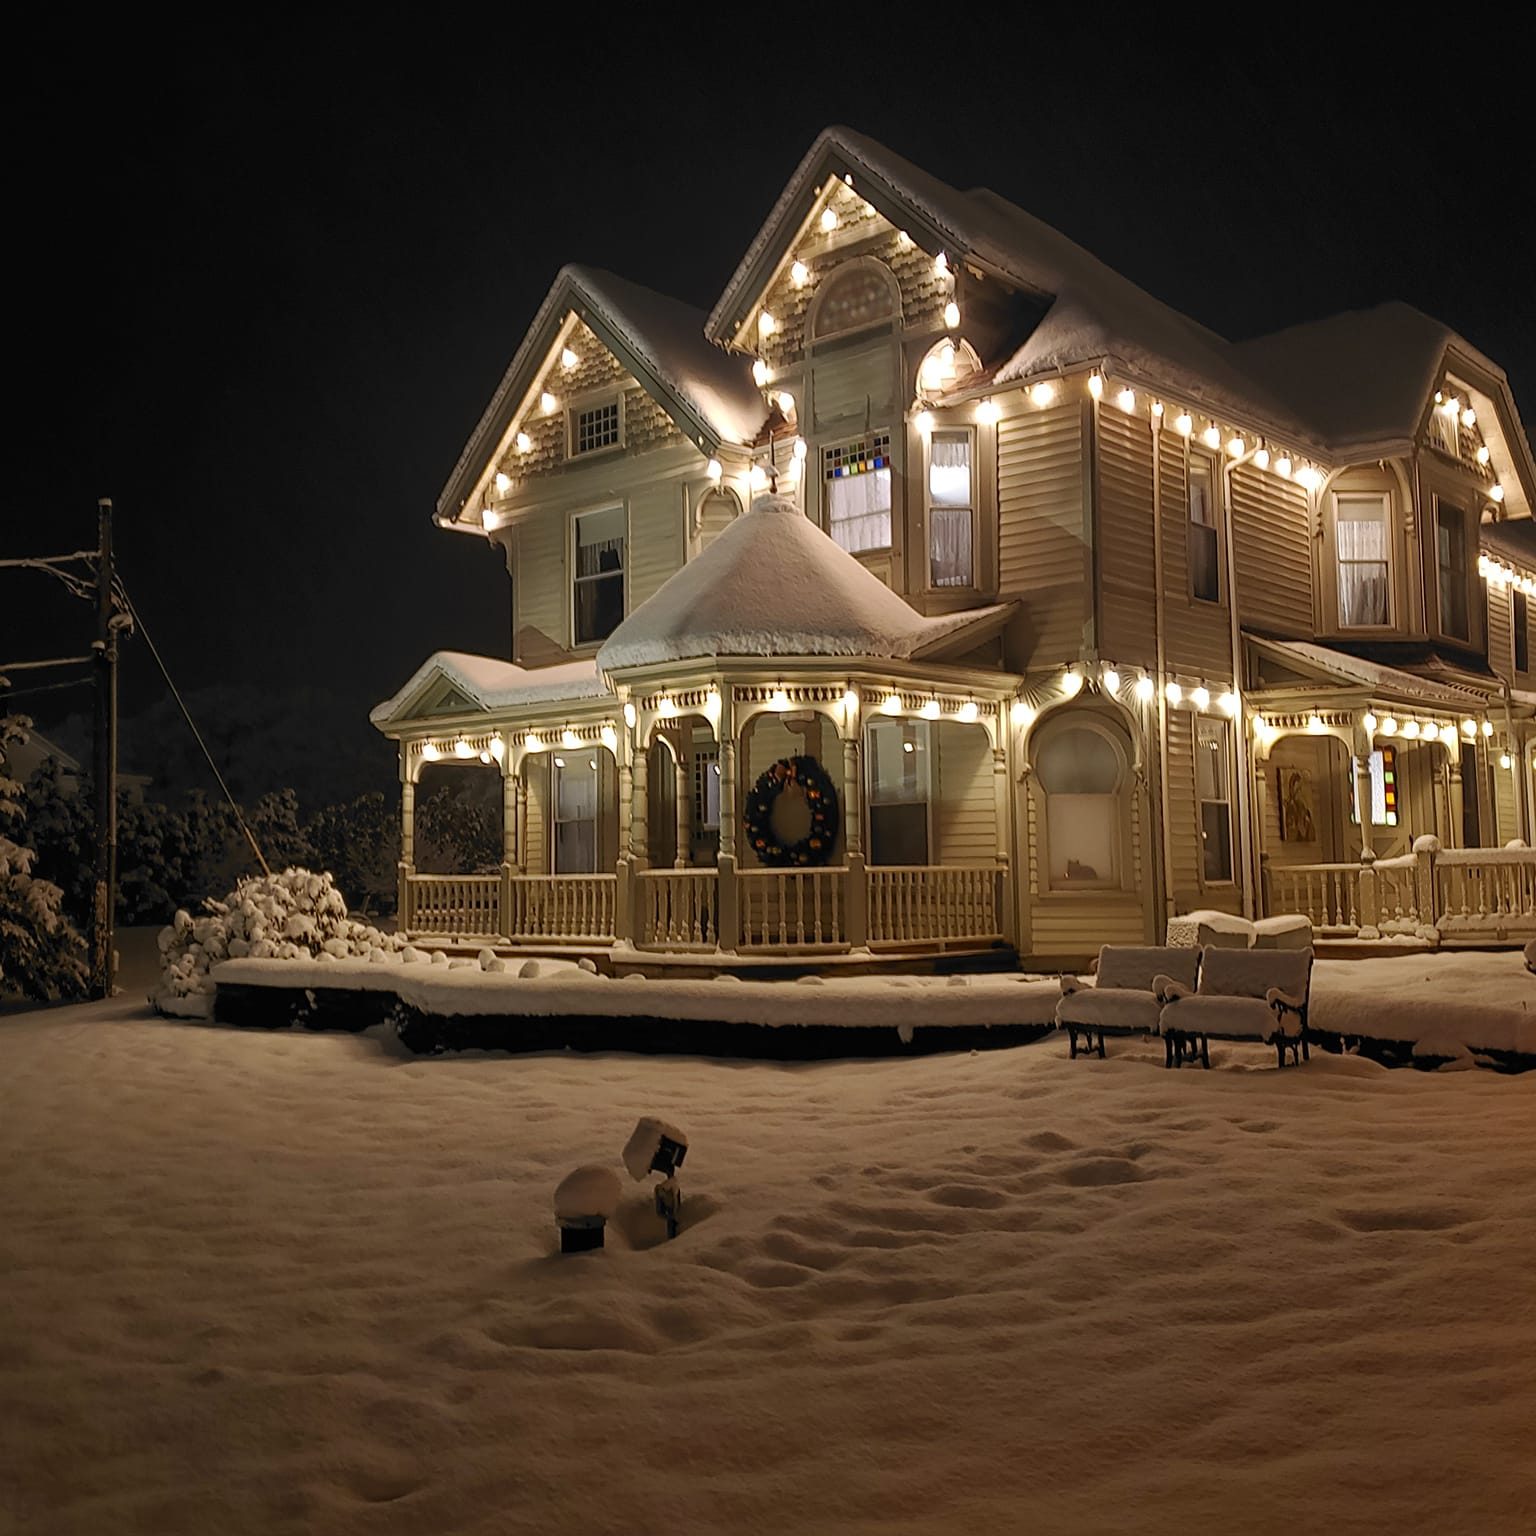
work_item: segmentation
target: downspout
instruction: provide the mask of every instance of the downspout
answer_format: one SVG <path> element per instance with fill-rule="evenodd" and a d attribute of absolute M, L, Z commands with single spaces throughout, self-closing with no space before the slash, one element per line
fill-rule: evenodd
<path fill-rule="evenodd" d="M 1164 932 L 1167 920 L 1174 913 L 1174 897 L 1170 829 L 1167 803 L 1169 760 L 1166 681 L 1166 658 L 1163 527 L 1161 488 L 1161 415 L 1152 415 L 1152 422 L 1155 615 L 1156 708 L 1158 739 L 1158 793 L 1156 799 L 1161 848 Z"/>
<path fill-rule="evenodd" d="M 1224 529 L 1224 557 L 1226 561 L 1233 691 L 1239 698 L 1239 708 L 1234 722 L 1238 738 L 1236 745 L 1239 837 L 1243 848 L 1243 915 L 1252 920 L 1256 915 L 1255 893 L 1259 876 L 1257 849 L 1252 826 L 1252 783 L 1254 768 L 1252 759 L 1245 684 L 1241 665 L 1242 649 L 1238 596 L 1232 488 L 1232 476 L 1238 466 L 1249 461 L 1251 454 L 1235 459 L 1223 453 Z M 1309 493 L 1308 502 L 1310 544 L 1312 499 Z"/>

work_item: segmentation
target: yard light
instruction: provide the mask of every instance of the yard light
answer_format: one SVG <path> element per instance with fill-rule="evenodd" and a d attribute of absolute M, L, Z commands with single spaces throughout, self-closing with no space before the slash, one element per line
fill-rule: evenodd
<path fill-rule="evenodd" d="M 579 1167 L 565 1177 L 557 1187 L 554 1196 L 554 1210 L 561 1237 L 561 1253 L 570 1253 L 594 1250 L 603 1247 L 605 1223 L 616 1211 L 621 1191 L 621 1180 L 611 1168 L 596 1163 Z"/>
<path fill-rule="evenodd" d="M 660 1172 L 664 1177 L 654 1190 L 656 1213 L 666 1221 L 668 1239 L 677 1236 L 681 1193 L 676 1180 L 676 1172 L 686 1157 L 688 1146 L 687 1135 L 672 1124 L 650 1117 L 642 1117 L 624 1148 L 621 1158 L 634 1181 L 644 1182 L 652 1172 Z"/>

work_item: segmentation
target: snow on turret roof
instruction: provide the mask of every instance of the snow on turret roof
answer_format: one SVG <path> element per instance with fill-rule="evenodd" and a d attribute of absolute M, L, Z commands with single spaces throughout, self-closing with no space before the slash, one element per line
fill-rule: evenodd
<path fill-rule="evenodd" d="M 923 617 L 784 498 L 765 495 L 729 526 L 696 558 L 682 567 L 620 624 L 597 654 L 603 672 L 709 656 L 883 656 L 902 660 L 934 653 L 945 641 L 986 620 L 1000 620 L 1013 606 L 1006 604 L 937 617 Z"/>
<path fill-rule="evenodd" d="M 478 707 L 487 711 L 521 705 L 589 699 L 605 696 L 608 691 L 590 658 L 531 670 L 502 659 L 453 651 L 439 651 L 430 656 L 397 693 L 370 711 L 370 722 L 381 726 L 395 720 L 437 678 L 446 679 Z"/>

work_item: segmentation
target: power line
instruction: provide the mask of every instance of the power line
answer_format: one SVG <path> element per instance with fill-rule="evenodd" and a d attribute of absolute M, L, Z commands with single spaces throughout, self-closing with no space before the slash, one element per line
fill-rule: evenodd
<path fill-rule="evenodd" d="M 95 659 L 89 655 L 74 657 L 64 657 L 40 660 L 20 661 L 8 663 L 0 663 L 0 676 L 9 672 L 61 666 L 89 664 Z"/>
<path fill-rule="evenodd" d="M 190 713 L 141 617 L 132 602 L 122 581 L 119 577 L 115 584 L 115 595 L 121 599 L 138 632 L 143 638 L 173 697 L 196 741 L 252 850 L 263 873 L 270 877 L 271 870 L 253 834 Z"/>

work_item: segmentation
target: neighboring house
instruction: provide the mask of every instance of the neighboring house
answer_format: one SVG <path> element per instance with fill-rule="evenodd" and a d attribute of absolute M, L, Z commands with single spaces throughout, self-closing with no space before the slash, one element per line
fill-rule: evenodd
<path fill-rule="evenodd" d="M 1536 467 L 1506 379 L 1495 364 L 1441 324 L 1395 303 L 1234 345 L 1170 309 L 993 192 L 954 190 L 859 134 L 832 128 L 816 139 L 709 316 L 600 271 L 562 269 L 441 496 L 435 520 L 500 546 L 514 586 L 510 661 L 439 652 L 372 719 L 399 744 L 404 797 L 403 923 L 412 930 L 706 953 L 917 952 L 1000 943 L 1046 961 L 1159 938 L 1170 914 L 1307 909 L 1325 932 L 1506 939 L 1536 926 L 1536 854 L 1434 854 L 1532 838 L 1536 690 L 1529 605 L 1536 594 Z M 499 877 L 420 876 L 413 865 L 413 790 L 425 764 L 445 755 L 497 765 L 504 778 L 504 873 Z M 792 756 L 816 759 L 782 794 L 767 773 Z M 837 827 L 809 814 L 836 804 Z"/>
<path fill-rule="evenodd" d="M 49 761 L 56 763 L 59 770 L 60 792 L 69 798 L 78 791 L 81 778 L 85 771 L 77 758 L 56 743 L 29 727 L 26 741 L 7 748 L 7 771 L 23 784 Z M 148 775 L 118 773 L 117 780 L 119 792 L 135 803 L 142 803 L 144 791 L 152 781 Z"/>

